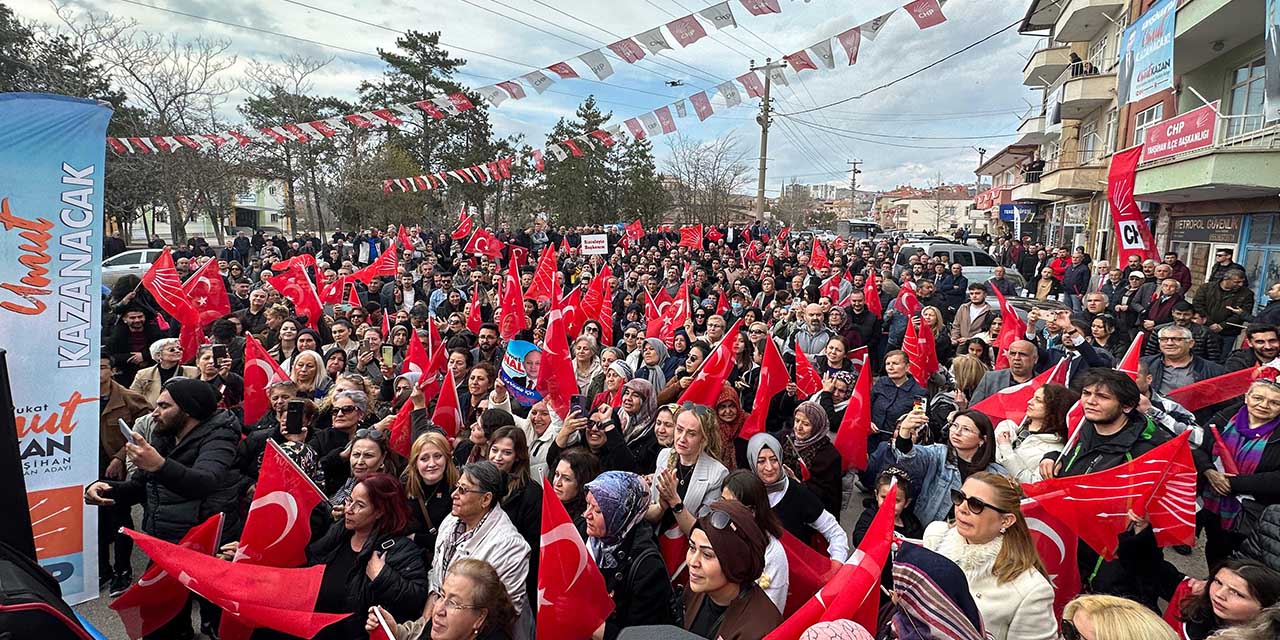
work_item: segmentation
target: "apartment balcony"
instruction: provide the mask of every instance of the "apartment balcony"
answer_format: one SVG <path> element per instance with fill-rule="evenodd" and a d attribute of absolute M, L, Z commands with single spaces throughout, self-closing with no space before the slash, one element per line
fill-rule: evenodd
<path fill-rule="evenodd" d="M 1138 200 L 1172 203 L 1275 196 L 1280 190 L 1280 123 L 1265 127 L 1260 115 L 1223 116 L 1218 123 L 1213 144 L 1208 147 L 1140 163 L 1135 180 L 1135 196 Z"/>
<path fill-rule="evenodd" d="M 1086 196 L 1105 191 L 1106 185 L 1107 164 L 1105 154 L 1095 148 L 1071 153 L 1065 153 L 1048 161 L 1040 178 L 1040 192 L 1044 195 L 1060 197 L 1073 196 Z"/>
<path fill-rule="evenodd" d="M 1041 180 L 1042 174 L 1034 174 L 1030 173 L 1026 176 L 1028 180 L 1034 179 L 1036 182 L 1028 182 L 1015 186 L 1011 192 L 1011 199 L 1015 202 L 1031 202 L 1035 203 L 1046 202 L 1053 202 L 1058 197 L 1049 195 L 1043 193 Z"/>
<path fill-rule="evenodd" d="M 1115 18 L 1124 8 L 1127 3 L 1123 0 L 1070 0 L 1056 23 L 1054 39 L 1060 42 L 1086 42 L 1091 40 L 1110 23 L 1109 18 Z"/>
<path fill-rule="evenodd" d="M 1036 87 L 1043 87 L 1061 74 L 1070 64 L 1071 47 L 1067 45 L 1052 46 L 1046 37 L 1040 44 L 1028 60 L 1023 70 L 1025 86 Z"/>
<path fill-rule="evenodd" d="M 1046 132 L 1045 127 L 1045 117 L 1042 115 L 1027 115 L 1022 121 L 1017 131 L 1020 137 L 1013 144 L 1022 145 L 1040 145 L 1060 135 L 1058 131 L 1050 132 Z"/>
<path fill-rule="evenodd" d="M 1061 118 L 1078 120 L 1097 110 L 1108 106 L 1114 101 L 1116 93 L 1116 77 L 1114 73 L 1101 71 L 1111 67 L 1109 62 L 1094 63 L 1090 62 L 1081 62 L 1070 65 L 1061 75 L 1051 88 L 1051 95 L 1058 86 L 1062 87 Z"/>

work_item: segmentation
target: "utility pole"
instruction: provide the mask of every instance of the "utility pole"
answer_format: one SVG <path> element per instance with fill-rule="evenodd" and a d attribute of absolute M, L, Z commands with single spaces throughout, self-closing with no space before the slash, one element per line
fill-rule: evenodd
<path fill-rule="evenodd" d="M 771 89 L 770 70 L 785 66 L 785 61 L 772 62 L 770 58 L 766 58 L 765 64 L 761 66 L 756 66 L 754 60 L 750 60 L 750 72 L 764 71 L 764 93 L 762 99 L 760 114 L 756 117 L 761 129 L 760 151 L 759 158 L 757 194 L 755 208 L 755 217 L 758 222 L 762 222 L 765 204 L 765 185 L 767 169 L 767 156 L 768 132 L 771 121 L 771 106 L 770 95 Z"/>
<path fill-rule="evenodd" d="M 849 211 L 850 219 L 852 220 L 857 218 L 856 211 L 856 195 L 857 175 L 862 171 L 858 168 L 862 162 L 861 160 L 847 161 L 846 164 L 852 167 L 850 175 L 850 182 L 851 190 Z"/>
<path fill-rule="evenodd" d="M 979 154 L 979 163 L 978 168 L 975 169 L 975 198 L 978 196 L 981 190 L 981 176 L 978 172 L 985 161 L 985 155 L 988 151 L 984 148 L 978 146 L 977 150 Z M 988 220 L 987 225 L 988 229 L 992 226 Z M 975 206 L 972 203 L 971 206 Z"/>

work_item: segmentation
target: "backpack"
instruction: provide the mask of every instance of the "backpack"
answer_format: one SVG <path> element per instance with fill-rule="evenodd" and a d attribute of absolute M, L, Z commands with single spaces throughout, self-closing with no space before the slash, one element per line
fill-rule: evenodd
<path fill-rule="evenodd" d="M 62 600 L 60 587 L 56 580 L 34 561 L 8 544 L 0 542 L 0 640 L 17 640 L 21 638 L 39 638 L 43 640 L 93 640 L 93 636 L 81 625 L 68 604 Z"/>

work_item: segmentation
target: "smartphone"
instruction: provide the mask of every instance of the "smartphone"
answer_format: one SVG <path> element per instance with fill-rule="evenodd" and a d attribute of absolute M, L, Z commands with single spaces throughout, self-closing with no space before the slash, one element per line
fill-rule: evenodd
<path fill-rule="evenodd" d="M 919 398 L 915 398 L 913 402 L 913 412 L 923 412 L 924 400 Z"/>
<path fill-rule="evenodd" d="M 122 434 L 130 444 L 139 444 L 138 436 L 132 430 L 125 422 L 123 419 L 118 419 L 118 426 Z"/>
<path fill-rule="evenodd" d="M 300 400 L 289 400 L 286 415 L 285 434 L 296 435 L 301 434 L 303 429 L 304 406 L 304 401 Z"/>
<path fill-rule="evenodd" d="M 570 411 L 577 410 L 580 416 L 586 416 L 588 412 L 588 401 L 585 395 L 575 394 L 571 396 L 570 403 Z"/>
<path fill-rule="evenodd" d="M 229 353 L 227 345 L 215 344 L 212 347 L 212 353 L 215 363 L 219 363 L 224 359 L 229 357 Z"/>
<path fill-rule="evenodd" d="M 349 282 L 343 285 L 342 295 L 341 302 L 346 304 L 350 298 L 353 284 Z"/>
<path fill-rule="evenodd" d="M 390 345 L 383 345 L 381 348 L 381 354 L 383 365 L 389 368 L 394 366 L 394 360 L 393 347 Z"/>

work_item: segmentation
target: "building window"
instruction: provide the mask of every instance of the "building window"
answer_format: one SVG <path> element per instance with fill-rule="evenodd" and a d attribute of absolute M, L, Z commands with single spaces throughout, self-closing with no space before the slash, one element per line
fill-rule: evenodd
<path fill-rule="evenodd" d="M 1261 128 L 1264 120 L 1264 89 L 1265 75 L 1264 58 L 1260 57 L 1233 70 L 1229 104 L 1227 135 L 1233 137 L 1253 132 Z"/>
<path fill-rule="evenodd" d="M 1145 140 L 1145 134 L 1146 130 L 1160 121 L 1163 117 L 1163 103 L 1159 103 L 1140 112 L 1135 117 L 1134 144 L 1142 144 Z"/>
<path fill-rule="evenodd" d="M 1098 124 L 1096 120 L 1092 120 L 1084 123 L 1080 128 L 1079 153 L 1081 164 L 1086 163 L 1091 161 L 1097 157 L 1101 145 L 1097 144 L 1098 140 Z"/>
<path fill-rule="evenodd" d="M 1104 146 L 1104 153 L 1111 153 L 1115 148 L 1115 141 L 1117 125 L 1117 111 L 1113 109 L 1107 113 L 1107 125 L 1105 137 L 1103 142 Z"/>
<path fill-rule="evenodd" d="M 1109 33 L 1100 37 L 1094 42 L 1090 44 L 1088 52 L 1088 61 L 1091 65 L 1095 73 L 1108 71 L 1110 65 L 1106 58 L 1106 55 Z"/>

